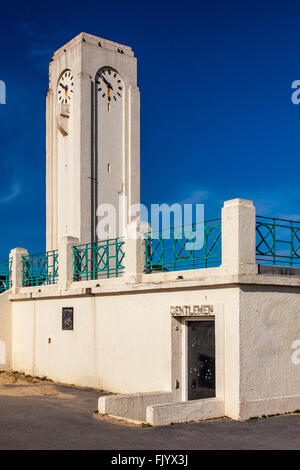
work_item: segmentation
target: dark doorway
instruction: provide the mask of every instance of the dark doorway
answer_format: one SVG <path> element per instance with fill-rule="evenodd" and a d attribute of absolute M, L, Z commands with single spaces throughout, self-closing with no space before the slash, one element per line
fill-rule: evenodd
<path fill-rule="evenodd" d="M 188 400 L 192 400 L 215 397 L 215 322 L 210 320 L 206 321 L 193 321 L 187 322 L 188 328 Z"/>

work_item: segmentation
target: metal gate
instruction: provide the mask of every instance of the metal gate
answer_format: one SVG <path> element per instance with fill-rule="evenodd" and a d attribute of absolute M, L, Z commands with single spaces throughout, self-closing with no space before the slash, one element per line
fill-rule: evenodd
<path fill-rule="evenodd" d="M 187 343 L 188 351 L 188 400 L 191 400 L 215 397 L 215 322 L 210 320 L 205 320 L 201 321 L 191 321 L 187 322 L 188 332 L 188 339 Z"/>

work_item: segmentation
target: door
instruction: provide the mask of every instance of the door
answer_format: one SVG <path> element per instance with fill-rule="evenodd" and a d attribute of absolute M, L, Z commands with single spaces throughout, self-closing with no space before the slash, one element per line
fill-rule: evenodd
<path fill-rule="evenodd" d="M 188 334 L 187 346 L 188 350 L 188 400 L 192 400 L 206 398 L 215 397 L 215 322 L 211 320 L 206 320 L 202 321 L 191 321 L 187 322 Z"/>

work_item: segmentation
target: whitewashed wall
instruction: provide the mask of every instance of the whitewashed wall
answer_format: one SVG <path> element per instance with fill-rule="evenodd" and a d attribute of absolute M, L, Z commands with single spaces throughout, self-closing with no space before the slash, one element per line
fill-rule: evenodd
<path fill-rule="evenodd" d="M 43 376 L 65 383 L 94 387 L 117 393 L 158 392 L 173 391 L 177 401 L 184 400 L 184 395 L 174 391 L 174 371 L 180 376 L 179 363 L 184 363 L 184 348 L 174 344 L 170 307 L 176 305 L 214 305 L 216 321 L 216 378 L 217 401 L 209 402 L 210 416 L 217 417 L 224 409 L 227 416 L 237 419 L 244 419 L 254 416 L 295 411 L 300 408 L 300 350 L 298 363 L 291 361 L 295 351 L 291 346 L 300 339 L 300 277 L 259 274 L 255 259 L 255 209 L 251 202 L 238 199 L 224 203 L 222 215 L 222 265 L 218 268 L 201 269 L 185 271 L 143 274 L 142 243 L 126 243 L 126 263 L 124 276 L 120 278 L 78 282 L 72 282 L 72 238 L 66 238 L 60 251 L 60 278 L 57 286 L 24 288 L 20 287 L 20 248 L 13 253 L 13 290 L 0 296 L 0 306 L 5 305 L 0 318 L 0 331 L 10 351 L 10 337 L 12 346 L 12 368 L 34 375 Z M 62 307 L 74 307 L 74 331 L 62 331 Z M 191 414 L 188 410 L 180 416 L 183 421 Z M 181 383 L 184 379 L 184 372 L 181 366 Z M 8 294 L 12 302 L 8 306 Z"/>
<path fill-rule="evenodd" d="M 222 286 L 226 278 L 219 278 L 220 286 L 192 288 L 192 280 L 180 281 L 181 286 L 165 289 L 163 284 L 155 290 L 149 285 L 149 292 L 141 292 L 132 286 L 131 290 L 123 283 L 124 292 L 116 285 L 111 289 L 119 292 L 104 295 L 63 297 L 12 302 L 13 322 L 13 368 L 32 375 L 45 376 L 61 382 L 98 388 L 117 393 L 172 391 L 172 362 L 181 359 L 171 352 L 171 322 L 170 305 L 223 305 L 222 309 L 216 309 L 216 315 L 224 315 L 224 321 L 216 331 L 217 355 L 217 397 L 225 400 L 225 414 L 239 420 L 264 414 L 293 411 L 300 408 L 300 365 L 292 363 L 292 343 L 300 337 L 300 286 L 271 286 L 272 277 L 266 276 L 268 285 Z M 74 331 L 62 331 L 62 307 L 74 306 Z M 209 281 L 208 269 L 202 271 L 205 282 Z M 163 276 L 166 283 L 166 274 L 149 275 L 154 279 Z M 173 273 L 166 273 L 170 278 Z"/>
<path fill-rule="evenodd" d="M 236 289 L 210 290 L 199 291 L 182 289 L 165 292 L 161 290 L 147 293 L 134 292 L 118 295 L 88 296 L 20 301 L 13 302 L 13 368 L 32 375 L 45 376 L 62 382 L 99 388 L 114 392 L 128 393 L 171 390 L 171 318 L 170 309 L 172 305 L 216 303 L 227 299 L 230 306 L 227 316 L 230 325 L 238 314 Z M 62 331 L 62 307 L 74 307 L 74 331 Z M 228 355 L 231 365 L 237 360 L 238 355 L 237 344 L 231 338 Z"/>
<path fill-rule="evenodd" d="M 4 370 L 12 368 L 11 367 L 12 353 L 11 348 L 12 344 L 12 317 L 11 313 L 12 309 L 11 307 L 12 305 L 9 299 L 10 294 L 8 291 L 0 294 L 0 370 Z"/>
<path fill-rule="evenodd" d="M 263 414 L 282 413 L 295 410 L 300 408 L 300 364 L 296 364 L 291 360 L 295 350 L 292 345 L 295 341 L 300 340 L 300 294 L 299 287 L 259 286 L 246 286 L 241 289 L 240 340 L 240 418 L 246 418 Z"/>

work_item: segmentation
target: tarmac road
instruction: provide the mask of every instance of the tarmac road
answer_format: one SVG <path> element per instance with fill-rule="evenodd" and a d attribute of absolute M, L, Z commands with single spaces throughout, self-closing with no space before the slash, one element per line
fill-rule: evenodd
<path fill-rule="evenodd" d="M 239 422 L 223 419 L 159 427 L 130 427 L 95 419 L 93 413 L 97 408 L 97 402 L 100 392 L 84 390 L 71 387 L 55 386 L 64 395 L 69 394 L 71 398 L 62 398 L 58 396 L 0 396 L 0 449 L 39 449 L 43 450 L 50 449 L 77 449 L 94 449 L 153 450 L 224 449 L 300 449 L 300 414 L 282 416 L 264 419 L 250 420 L 246 422 Z"/>

